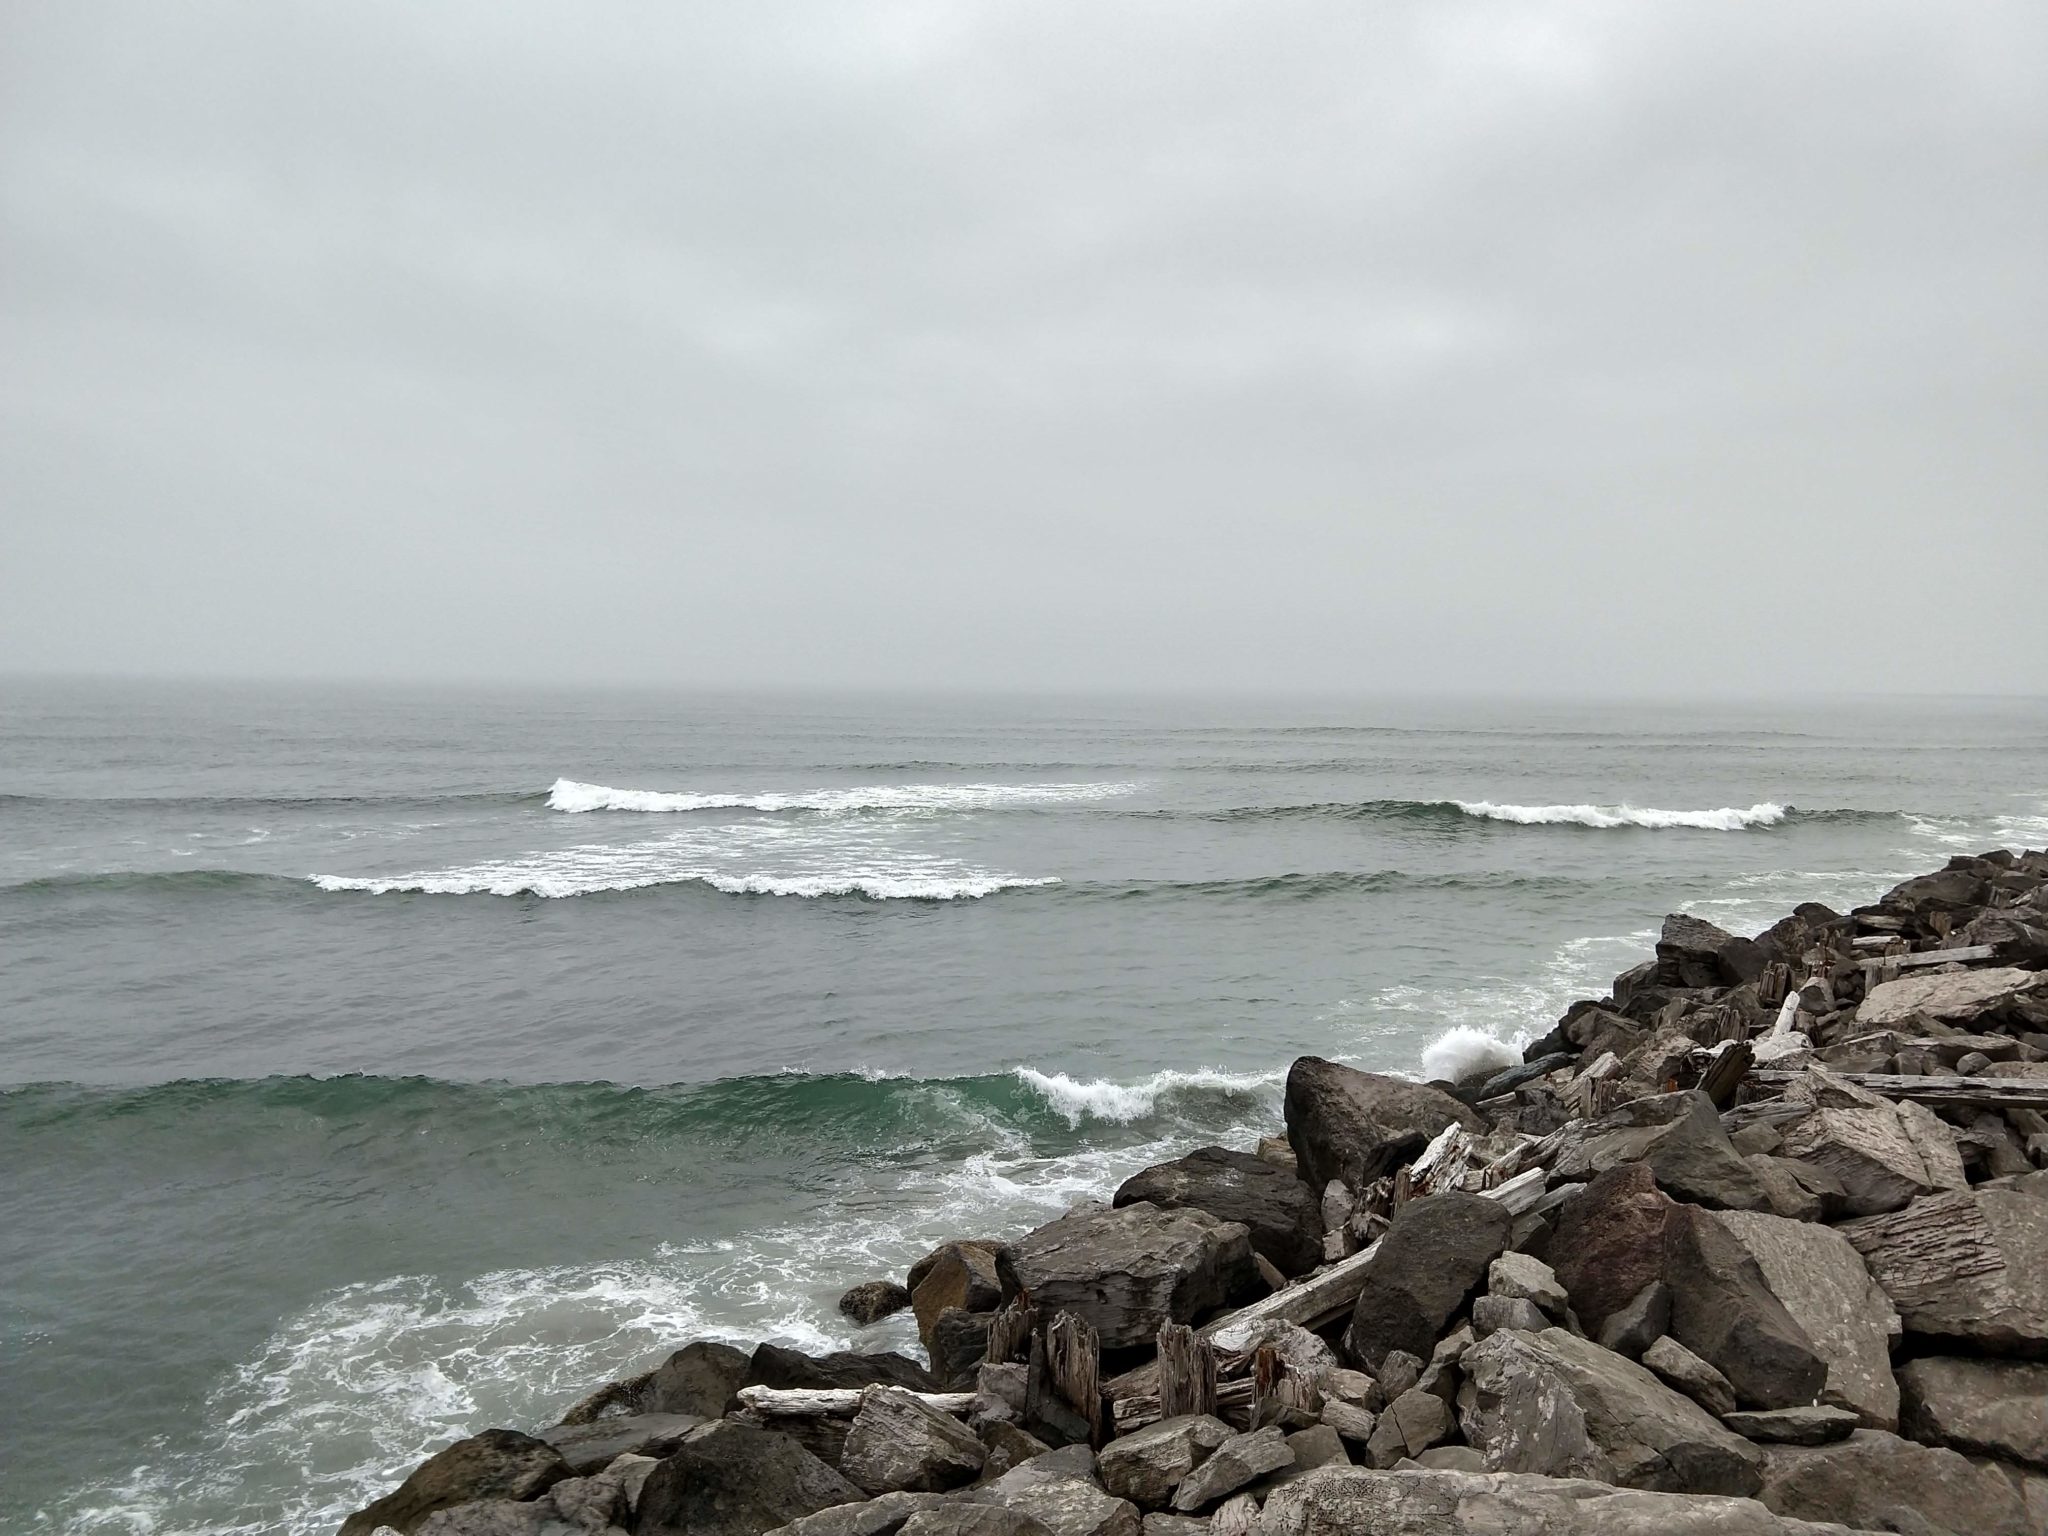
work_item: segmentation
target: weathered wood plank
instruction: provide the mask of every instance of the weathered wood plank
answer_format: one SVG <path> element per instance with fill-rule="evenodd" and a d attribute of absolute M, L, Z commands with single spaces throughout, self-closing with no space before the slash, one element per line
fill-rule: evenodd
<path fill-rule="evenodd" d="M 736 1395 L 743 1406 L 765 1417 L 849 1418 L 857 1414 L 864 1394 L 875 1388 L 823 1389 L 781 1389 L 757 1385 L 741 1388 Z M 912 1392 L 912 1396 L 942 1412 L 962 1416 L 971 1410 L 976 1400 L 975 1392 L 935 1393 Z"/>
<path fill-rule="evenodd" d="M 1159 1366 L 1158 1391 L 1161 1415 L 1166 1418 L 1186 1414 L 1215 1414 L 1217 1403 L 1217 1361 L 1213 1346 L 1187 1325 L 1169 1323 L 1160 1329 L 1156 1340 Z"/>
<path fill-rule="evenodd" d="M 1990 945 L 1979 945 L 1960 948 L 1910 952 L 1895 956 L 1866 958 L 1857 962 L 1868 974 L 1884 966 L 1894 965 L 1901 970 L 1950 963 L 1965 963 L 1995 958 L 1995 947 Z"/>

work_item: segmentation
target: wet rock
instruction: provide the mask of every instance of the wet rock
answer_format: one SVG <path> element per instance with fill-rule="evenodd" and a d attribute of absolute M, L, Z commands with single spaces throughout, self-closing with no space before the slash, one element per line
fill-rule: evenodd
<path fill-rule="evenodd" d="M 1390 1351 L 1403 1350 L 1421 1357 L 1431 1353 L 1445 1326 L 1484 1280 L 1491 1263 L 1506 1247 L 1514 1219 L 1501 1204 L 1477 1195 L 1446 1193 L 1412 1201 L 1400 1208 L 1366 1268 L 1348 1336 L 1357 1361 L 1377 1374 Z"/>
<path fill-rule="evenodd" d="M 919 1281 L 910 1294 L 920 1337 L 928 1352 L 932 1350 L 934 1328 L 941 1314 L 953 1308 L 969 1312 L 991 1312 L 1003 1303 L 1004 1293 L 996 1248 L 985 1243 L 953 1243 L 941 1245 L 920 1262 Z"/>
<path fill-rule="evenodd" d="M 1827 1365 L 1810 1339 L 1771 1290 L 1754 1258 L 1711 1213 L 1694 1207 L 1680 1207 L 1666 1228 L 1664 1278 L 1672 1293 L 1671 1335 L 1725 1375 L 1743 1406 L 1779 1408 L 1814 1403 L 1827 1378 Z"/>
<path fill-rule="evenodd" d="M 1342 1179 L 1356 1190 L 1414 1157 L 1439 1132 L 1454 1122 L 1478 1133 L 1487 1129 L 1481 1119 L 1462 1103 L 1437 1089 L 1403 1079 L 1363 1072 L 1315 1057 L 1301 1057 L 1292 1064 L 1286 1084 L 1285 1111 L 1289 1141 L 1295 1151 L 1302 1179 L 1314 1190 L 1320 1190 L 1332 1179 Z"/>
<path fill-rule="evenodd" d="M 1254 1251 L 1266 1258 L 1285 1276 L 1305 1275 L 1322 1261 L 1323 1220 L 1319 1201 L 1311 1189 L 1291 1172 L 1253 1155 L 1209 1146 L 1137 1174 L 1118 1189 L 1111 1203 L 1118 1207 L 1146 1201 L 1162 1209 L 1193 1208 L 1248 1227 Z"/>
<path fill-rule="evenodd" d="M 753 1536 L 834 1505 L 858 1502 L 865 1497 L 860 1489 L 789 1436 L 723 1420 L 698 1431 L 652 1470 L 642 1488 L 636 1520 L 636 1536 Z"/>
<path fill-rule="evenodd" d="M 862 1326 L 868 1326 L 911 1305 L 911 1295 L 907 1288 L 893 1281 L 877 1280 L 856 1285 L 842 1294 L 837 1305 L 838 1311 Z"/>
<path fill-rule="evenodd" d="M 338 1536 L 369 1536 L 383 1525 L 409 1536 L 430 1513 L 458 1505 L 487 1500 L 530 1501 L 573 1474 L 571 1466 L 554 1447 L 537 1438 L 507 1429 L 491 1429 L 453 1444 L 421 1464 L 396 1490 L 346 1518 Z"/>
<path fill-rule="evenodd" d="M 1147 1510 L 1163 1509 L 1182 1480 L 1234 1433 L 1229 1426 L 1211 1415 L 1182 1415 L 1163 1420 L 1108 1442 L 1098 1457 L 1097 1472 L 1106 1490 Z"/>
<path fill-rule="evenodd" d="M 608 1384 L 575 1404 L 559 1421 L 566 1425 L 586 1423 L 602 1417 L 662 1413 L 694 1414 L 707 1419 L 721 1415 L 738 1387 L 747 1381 L 748 1354 L 725 1344 L 699 1340 L 676 1351 L 660 1365 L 638 1375 Z"/>
<path fill-rule="evenodd" d="M 1584 1327 L 1598 1332 L 1611 1316 L 1662 1278 L 1664 1230 L 1675 1204 L 1658 1189 L 1653 1172 L 1642 1164 L 1618 1166 L 1596 1176 L 1583 1192 L 1563 1203 L 1549 1254 L 1555 1272 L 1568 1293 L 1571 1305 Z"/>
<path fill-rule="evenodd" d="M 2048 1363 L 1925 1356 L 1902 1365 L 1897 1376 L 1903 1399 L 1903 1431 L 1914 1439 L 1976 1455 L 1990 1456 L 2048 1471 Z"/>
<path fill-rule="evenodd" d="M 1683 1200 L 1717 1209 L 1769 1209 L 1769 1202 L 1753 1171 L 1731 1144 L 1710 1099 L 1694 1090 L 1638 1098 L 1596 1119 L 1572 1126 L 1552 1168 L 1558 1180 L 1586 1179 L 1627 1164 L 1646 1165 L 1660 1188 Z"/>
<path fill-rule="evenodd" d="M 2031 1536 L 2026 1513 L 2019 1496 L 1999 1473 L 1973 1465 L 1957 1452 L 1921 1446 L 1881 1431 L 1857 1430 L 1842 1442 L 1816 1447 L 1772 1446 L 1765 1451 L 1761 1501 L 1775 1512 L 1808 1520 L 1838 1520 L 1860 1529 L 1898 1531 L 1914 1536 Z"/>
<path fill-rule="evenodd" d="M 957 1420 L 901 1390 L 881 1388 L 867 1392 L 847 1434 L 840 1460 L 841 1474 L 871 1495 L 897 1491 L 934 1493 L 966 1484 L 981 1473 L 988 1453 L 979 1439 Z"/>
<path fill-rule="evenodd" d="M 1838 1229 L 1863 1257 L 1871 1275 L 1895 1305 L 1907 1334 L 1963 1343 L 1982 1353 L 2033 1356 L 2048 1354 L 2048 1202 L 2007 1188 L 1925 1196 L 1894 1212 L 1844 1224 Z"/>
<path fill-rule="evenodd" d="M 1677 1492 L 1749 1494 L 1759 1486 L 1761 1457 L 1755 1448 L 1637 1364 L 1555 1327 L 1537 1335 L 1498 1332 L 1474 1347 L 1463 1359 L 1469 1387 L 1459 1402 L 1466 1441 L 1482 1452 L 1491 1468 L 1562 1475 L 1591 1475 L 1623 1485 Z"/>
<path fill-rule="evenodd" d="M 1668 1333 L 1671 1311 L 1671 1292 L 1659 1278 L 1650 1282 L 1617 1311 L 1610 1313 L 1599 1329 L 1597 1341 L 1602 1347 L 1633 1358 L 1640 1358 L 1655 1341 Z"/>
<path fill-rule="evenodd" d="M 1902 1329 L 1897 1313 L 1848 1240 L 1833 1229 L 1758 1213 L 1723 1213 L 1716 1218 L 1756 1262 L 1767 1284 L 1827 1365 L 1820 1403 L 1855 1411 L 1867 1428 L 1896 1429 L 1900 1402 L 1890 1363 L 1890 1349 Z"/>
<path fill-rule="evenodd" d="M 1015 1246 L 1016 1271 L 1044 1317 L 1070 1309 L 1096 1329 L 1106 1350 L 1152 1343 L 1163 1322 L 1187 1322 L 1227 1304 L 1255 1284 L 1248 1230 L 1242 1224 L 1222 1221 L 1198 1209 L 1166 1211 L 1142 1202 L 1120 1208 L 1069 1214 L 1030 1233 Z"/>
<path fill-rule="evenodd" d="M 1808 1406 L 1766 1410 L 1737 1411 L 1723 1415 L 1723 1422 L 1732 1430 L 1755 1442 L 1814 1446 L 1846 1439 L 1858 1425 L 1857 1415 L 1847 1410 L 1820 1406 Z"/>
<path fill-rule="evenodd" d="M 1177 1487 L 1171 1500 L 1175 1511 L 1190 1514 L 1243 1488 L 1264 1475 L 1292 1464 L 1293 1454 L 1281 1429 L 1270 1425 L 1257 1430 L 1231 1436 L 1205 1458 Z"/>
<path fill-rule="evenodd" d="M 1674 1339 L 1666 1335 L 1654 1341 L 1642 1354 L 1642 1364 L 1675 1390 L 1687 1396 L 1716 1418 L 1723 1418 L 1737 1409 L 1736 1393 L 1724 1375 Z"/>
<path fill-rule="evenodd" d="M 575 1474 L 585 1475 L 602 1470 L 620 1455 L 633 1454 L 659 1458 L 672 1452 L 686 1434 L 707 1421 L 695 1414 L 643 1414 L 624 1417 L 603 1417 L 586 1424 L 553 1426 L 539 1434 L 565 1458 Z"/>

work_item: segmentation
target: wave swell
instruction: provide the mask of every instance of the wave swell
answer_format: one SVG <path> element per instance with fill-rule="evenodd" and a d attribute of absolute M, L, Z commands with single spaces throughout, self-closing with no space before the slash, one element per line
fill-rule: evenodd
<path fill-rule="evenodd" d="M 1481 825 L 1566 826 L 1604 830 L 1614 829 L 1740 831 L 1809 822 L 1880 822 L 1906 819 L 1906 813 L 1842 808 L 1808 810 L 1773 802 L 1759 802 L 1750 806 L 1679 810 L 1618 804 L 1555 804 L 1525 805 L 1488 801 L 1381 799 L 1364 801 L 1241 806 L 1204 814 L 1210 819 L 1227 821 L 1281 819 L 1342 820 L 1416 825 L 1450 831 Z"/>

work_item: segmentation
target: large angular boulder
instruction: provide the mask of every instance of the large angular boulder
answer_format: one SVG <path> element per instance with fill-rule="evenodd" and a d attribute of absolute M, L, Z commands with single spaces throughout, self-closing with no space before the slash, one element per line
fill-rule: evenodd
<path fill-rule="evenodd" d="M 899 1389 L 878 1388 L 867 1391 L 845 1439 L 839 1465 L 842 1474 L 870 1495 L 892 1492 L 939 1492 L 971 1482 L 982 1470 L 988 1453 L 979 1438 L 958 1420 Z"/>
<path fill-rule="evenodd" d="M 1710 1211 L 1680 1205 L 1665 1228 L 1664 1280 L 1672 1293 L 1670 1335 L 1725 1375 L 1743 1406 L 1770 1409 L 1813 1404 L 1827 1379 L 1827 1363 L 1769 1286 L 1755 1260 Z"/>
<path fill-rule="evenodd" d="M 1163 1509 L 1180 1483 L 1214 1450 L 1232 1437 L 1232 1429 L 1212 1415 L 1176 1415 L 1110 1441 L 1099 1454 L 1096 1473 L 1107 1491 L 1148 1511 Z"/>
<path fill-rule="evenodd" d="M 2011 967 L 1994 968 L 1904 977 L 1872 987 L 1856 1011 L 1857 1024 L 1872 1027 L 1910 1023 L 1918 1014 L 1949 1024 L 1962 1024 L 2003 1007 L 2010 1000 L 2048 985 L 2048 972 L 2029 971 Z"/>
<path fill-rule="evenodd" d="M 635 1528 L 636 1536 L 754 1536 L 831 1506 L 862 1501 L 864 1492 L 787 1435 L 722 1420 L 695 1433 L 650 1472 L 639 1496 Z"/>
<path fill-rule="evenodd" d="M 1896 1209 L 1912 1199 L 1936 1190 L 1936 1175 L 1930 1171 L 1916 1132 L 1891 1104 L 1851 1090 L 1870 1101 L 1823 1105 L 1783 1129 L 1782 1157 L 1811 1164 L 1833 1176 L 1844 1188 L 1838 1209 L 1847 1216 L 1866 1216 Z"/>
<path fill-rule="evenodd" d="M 643 1373 L 608 1384 L 578 1402 L 560 1419 L 563 1425 L 586 1423 L 602 1417 L 648 1414 L 690 1414 L 705 1418 L 721 1416 L 736 1390 L 748 1380 L 749 1356 L 743 1351 L 715 1341 L 696 1341 L 674 1352 L 661 1364 Z"/>
<path fill-rule="evenodd" d="M 777 1528 L 772 1536 L 894 1536 L 912 1516 L 922 1510 L 942 1507 L 943 1496 L 931 1493 L 889 1493 L 862 1502 L 832 1506 Z"/>
<path fill-rule="evenodd" d="M 1718 1209 L 1770 1209 L 1769 1199 L 1756 1175 L 1732 1145 L 1710 1098 L 1693 1089 L 1636 1099 L 1596 1119 L 1572 1125 L 1553 1165 L 1553 1177 L 1565 1181 L 1589 1178 L 1625 1164 L 1640 1163 L 1650 1168 L 1658 1185 L 1679 1199 Z"/>
<path fill-rule="evenodd" d="M 1005 1300 L 999 1248 L 987 1244 L 955 1242 L 943 1245 L 921 1261 L 919 1282 L 910 1294 L 921 1341 L 931 1351 L 935 1326 L 941 1313 L 955 1308 L 970 1312 L 994 1311 Z"/>
<path fill-rule="evenodd" d="M 1103 1347 L 1112 1349 L 1152 1343 L 1162 1323 L 1189 1321 L 1221 1307 L 1248 1292 L 1257 1281 L 1248 1228 L 1193 1209 L 1168 1211 L 1143 1201 L 1118 1209 L 1078 1211 L 1037 1229 L 1014 1245 L 1016 1271 L 1043 1317 L 1070 1309 L 1096 1329 Z"/>
<path fill-rule="evenodd" d="M 1085 1446 L 1071 1446 L 1028 1461 L 991 1482 L 979 1486 L 956 1497 L 998 1506 L 1031 1517 L 1056 1536 L 1140 1536 L 1141 1514 L 1135 1505 L 1106 1491 L 1093 1477 L 1093 1459 Z"/>
<path fill-rule="evenodd" d="M 1665 985 L 1692 989 L 1735 986 L 1756 979 L 1768 960 L 1754 941 L 1736 936 L 1703 919 L 1686 914 L 1667 915 L 1655 947 L 1658 981 Z"/>
<path fill-rule="evenodd" d="M 1231 1436 L 1180 1482 L 1171 1501 L 1176 1512 L 1191 1513 L 1224 1498 L 1266 1474 L 1293 1465 L 1294 1453 L 1278 1425 L 1269 1425 L 1256 1430 Z"/>
<path fill-rule="evenodd" d="M 1520 1474 L 1433 1470 L 1375 1471 L 1354 1467 L 1323 1468 L 1274 1491 L 1266 1501 L 1258 1529 L 1261 1536 L 1489 1536 L 1849 1536 L 1844 1527 L 1779 1516 L 1752 1499 L 1678 1494 L 1612 1486 L 1595 1481 Z"/>
<path fill-rule="evenodd" d="M 1318 1198 L 1300 1179 L 1265 1158 L 1217 1147 L 1203 1147 L 1178 1159 L 1146 1169 L 1125 1182 L 1112 1197 L 1115 1208 L 1146 1201 L 1162 1209 L 1194 1208 L 1248 1227 L 1253 1248 L 1288 1277 L 1307 1273 L 1322 1262 L 1323 1223 Z"/>
<path fill-rule="evenodd" d="M 934 1391 L 937 1386 L 928 1371 L 903 1355 L 894 1352 L 872 1353 L 836 1352 L 816 1358 L 782 1346 L 763 1344 L 754 1351 L 741 1385 L 779 1388 L 846 1389 L 885 1384 L 913 1391 Z"/>
<path fill-rule="evenodd" d="M 506 1429 L 492 1429 L 459 1441 L 434 1455 L 417 1467 L 396 1490 L 345 1519 L 338 1536 L 369 1536 L 386 1525 L 408 1536 L 433 1512 L 477 1501 L 498 1500 L 529 1501 L 573 1475 L 571 1466 L 554 1447 L 533 1436 Z"/>
<path fill-rule="evenodd" d="M 1437 1134 L 1453 1122 L 1477 1133 L 1486 1130 L 1484 1122 L 1464 1104 L 1437 1089 L 1403 1079 L 1364 1072 L 1316 1057 L 1301 1057 L 1290 1068 L 1285 1089 L 1285 1121 L 1301 1179 L 1313 1190 L 1321 1191 L 1331 1179 L 1340 1179 L 1356 1190 L 1414 1157 Z"/>
<path fill-rule="evenodd" d="M 1613 1317 L 1662 1278 L 1664 1233 L 1675 1203 L 1658 1189 L 1653 1172 L 1643 1164 L 1623 1164 L 1602 1173 L 1561 1206 L 1549 1250 L 1550 1263 L 1583 1326 L 1596 1334 Z M 1650 1336 L 1663 1331 L 1666 1323 L 1659 1318 Z"/>
<path fill-rule="evenodd" d="M 1756 1449 L 1636 1363 L 1554 1327 L 1536 1335 L 1505 1330 L 1468 1349 L 1460 1364 L 1467 1380 L 1458 1404 L 1466 1441 L 1485 1456 L 1488 1469 L 1598 1478 L 1602 1482 L 1673 1492 L 1747 1495 L 1760 1485 L 1761 1456 Z"/>
<path fill-rule="evenodd" d="M 1855 1411 L 1864 1427 L 1891 1430 L 1898 1428 L 1899 1396 L 1890 1361 L 1890 1349 L 1902 1330 L 1897 1313 L 1848 1240 L 1832 1228 L 1760 1213 L 1724 1212 L 1716 1218 L 1754 1260 L 1769 1287 L 1827 1364 L 1820 1403 Z"/>
<path fill-rule="evenodd" d="M 1046 1526 L 1023 1511 L 988 1504 L 941 1504 L 912 1514 L 900 1529 L 903 1536 L 1055 1536 Z"/>
<path fill-rule="evenodd" d="M 472 1502 L 440 1510 L 426 1516 L 415 1529 L 412 1536 L 583 1536 L 592 1528 L 565 1521 L 547 1499 L 530 1502 L 497 1499 Z"/>
<path fill-rule="evenodd" d="M 1898 1371 L 1904 1433 L 1924 1443 L 1944 1445 L 1973 1455 L 1990 1456 L 2048 1471 L 2048 1363 L 1925 1356 L 1907 1363 Z"/>
<path fill-rule="evenodd" d="M 1477 1195 L 1449 1192 L 1410 1201 L 1399 1209 L 1373 1257 L 1367 1261 L 1348 1336 L 1356 1360 L 1376 1375 L 1389 1352 L 1406 1351 L 1424 1359 L 1430 1357 L 1445 1326 L 1484 1282 L 1491 1262 L 1507 1248 L 1514 1220 L 1502 1204 Z"/>
<path fill-rule="evenodd" d="M 1774 1445 L 1765 1450 L 1762 1502 L 1778 1513 L 1808 1520 L 1839 1520 L 1856 1528 L 1900 1532 L 1913 1536 L 2031 1536 L 2032 1528 L 2023 1505 L 2012 1484 L 1996 1471 L 1974 1465 L 1954 1451 L 1923 1446 L 1881 1431 L 1857 1430 L 1842 1442 L 1812 1447 Z"/>
<path fill-rule="evenodd" d="M 1838 1229 L 1862 1255 L 1872 1277 L 1893 1301 L 1907 1334 L 1959 1342 L 1980 1353 L 2026 1356 L 2048 1355 L 2048 1202 L 2015 1189 L 1982 1189 L 1925 1196 L 1897 1211 L 1846 1223 Z"/>
<path fill-rule="evenodd" d="M 561 1453 L 576 1475 L 588 1475 L 609 1466 L 618 1456 L 628 1454 L 659 1457 L 670 1453 L 688 1433 L 707 1421 L 699 1415 L 655 1413 L 626 1416 L 605 1416 L 581 1425 L 557 1425 L 541 1431 L 540 1436 Z"/>

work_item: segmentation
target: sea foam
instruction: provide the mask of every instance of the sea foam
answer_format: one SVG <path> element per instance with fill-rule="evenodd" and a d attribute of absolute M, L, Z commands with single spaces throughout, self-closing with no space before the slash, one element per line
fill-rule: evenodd
<path fill-rule="evenodd" d="M 1130 793 L 1139 786 L 1125 782 L 1014 784 L 904 784 L 750 794 L 710 794 L 615 788 L 561 778 L 550 788 L 546 803 L 551 810 L 572 813 L 602 812 L 673 813 L 713 810 L 851 812 L 871 810 L 952 811 L 1101 800 Z"/>
<path fill-rule="evenodd" d="M 1280 1072 L 1230 1072 L 1219 1069 L 1163 1070 L 1129 1083 L 1106 1079 L 1079 1080 L 1060 1072 L 1045 1072 L 1029 1066 L 1017 1066 L 1012 1075 L 1066 1118 L 1070 1126 L 1078 1128 L 1084 1120 L 1126 1123 L 1150 1117 L 1171 1097 L 1196 1092 L 1252 1095 L 1276 1087 L 1284 1078 Z"/>
<path fill-rule="evenodd" d="M 1787 806 L 1761 802 L 1746 808 L 1725 807 L 1707 810 L 1671 810 L 1620 805 L 1564 804 L 1529 806 L 1481 801 L 1476 802 L 1456 801 L 1458 808 L 1469 816 L 1526 825 L 1573 825 L 1601 829 L 1626 827 L 1652 829 L 1688 828 L 1701 830 L 1734 831 L 1779 824 L 1786 818 Z"/>
<path fill-rule="evenodd" d="M 1486 1076 L 1521 1064 L 1521 1055 L 1514 1045 L 1481 1028 L 1461 1024 L 1446 1030 L 1424 1048 L 1421 1057 L 1422 1073 L 1427 1080 L 1462 1082 L 1469 1077 Z"/>

